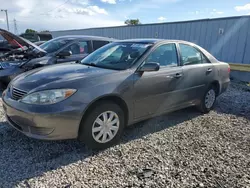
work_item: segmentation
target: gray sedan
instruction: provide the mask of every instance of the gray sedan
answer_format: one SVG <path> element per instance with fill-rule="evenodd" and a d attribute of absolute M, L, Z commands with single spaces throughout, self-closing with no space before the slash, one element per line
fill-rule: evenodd
<path fill-rule="evenodd" d="M 183 41 L 148 39 L 138 39 L 136 40 L 128 40 L 111 43 L 97 50 L 77 64 L 73 63 L 67 63 L 63 65 L 54 65 L 29 71 L 18 76 L 11 82 L 3 94 L 3 104 L 8 122 L 15 128 L 26 135 L 33 138 L 50 140 L 67 139 L 78 139 L 85 142 L 90 148 L 106 148 L 117 142 L 125 127 L 140 121 L 173 111 L 191 106 L 197 106 L 200 111 L 207 113 L 212 109 L 218 96 L 227 89 L 229 82 L 230 66 L 226 63 L 220 62 L 205 50 L 197 45 Z"/>

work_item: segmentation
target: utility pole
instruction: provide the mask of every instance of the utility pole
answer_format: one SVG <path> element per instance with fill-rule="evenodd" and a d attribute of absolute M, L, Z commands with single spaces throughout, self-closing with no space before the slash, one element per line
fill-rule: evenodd
<path fill-rule="evenodd" d="M 1 9 L 1 11 L 4 11 L 6 15 L 7 28 L 9 32 L 9 24 L 8 17 L 8 13 L 7 9 Z"/>
<path fill-rule="evenodd" d="M 18 34 L 18 30 L 17 26 L 16 19 L 13 20 L 14 24 L 14 32 L 17 36 Z"/>

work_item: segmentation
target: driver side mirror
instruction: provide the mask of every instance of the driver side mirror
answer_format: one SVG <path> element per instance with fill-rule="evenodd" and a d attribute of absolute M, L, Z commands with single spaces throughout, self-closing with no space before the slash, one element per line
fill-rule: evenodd
<path fill-rule="evenodd" d="M 148 62 L 150 63 L 146 63 L 141 67 L 139 69 L 140 72 L 148 72 L 157 71 L 161 68 L 160 67 L 159 63 L 153 62 Z"/>
<path fill-rule="evenodd" d="M 62 51 L 58 53 L 57 56 L 61 57 L 65 57 L 73 55 L 72 54 L 72 52 L 70 51 Z"/>

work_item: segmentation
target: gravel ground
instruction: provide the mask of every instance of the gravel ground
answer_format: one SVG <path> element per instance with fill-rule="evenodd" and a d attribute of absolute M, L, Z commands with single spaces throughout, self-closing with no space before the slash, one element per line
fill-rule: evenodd
<path fill-rule="evenodd" d="M 126 129 L 120 144 L 101 152 L 90 151 L 76 141 L 66 141 L 48 142 L 30 139 L 9 127 L 4 119 L 2 107 L 0 113 L 1 120 L 0 129 L 0 187 L 114 187 L 185 187 L 216 187 L 221 188 L 250 187 L 250 89 L 237 84 L 233 83 L 225 94 L 218 99 L 215 110 L 205 115 L 200 114 L 193 108 L 183 110 L 140 123 Z"/>

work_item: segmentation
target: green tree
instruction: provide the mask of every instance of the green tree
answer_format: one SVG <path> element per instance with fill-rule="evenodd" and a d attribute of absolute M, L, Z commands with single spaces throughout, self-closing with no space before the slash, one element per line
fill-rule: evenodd
<path fill-rule="evenodd" d="M 35 33 L 38 32 L 32 29 L 26 29 L 25 33 Z"/>
<path fill-rule="evenodd" d="M 125 22 L 126 25 L 138 25 L 142 23 L 138 20 L 140 19 L 127 19 Z"/>

